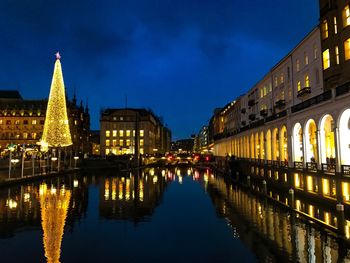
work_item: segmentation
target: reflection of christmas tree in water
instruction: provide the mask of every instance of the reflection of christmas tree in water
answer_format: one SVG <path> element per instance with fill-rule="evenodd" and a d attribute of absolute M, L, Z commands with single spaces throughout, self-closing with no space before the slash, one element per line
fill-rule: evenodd
<path fill-rule="evenodd" d="M 67 190 L 63 188 L 59 190 L 55 188 L 47 189 L 47 184 L 42 184 L 40 187 L 40 199 L 41 213 L 43 233 L 43 239 L 45 254 L 48 263 L 58 263 L 60 258 L 61 246 L 62 239 L 64 231 L 64 227 L 69 205 L 71 194 L 70 190 Z"/>

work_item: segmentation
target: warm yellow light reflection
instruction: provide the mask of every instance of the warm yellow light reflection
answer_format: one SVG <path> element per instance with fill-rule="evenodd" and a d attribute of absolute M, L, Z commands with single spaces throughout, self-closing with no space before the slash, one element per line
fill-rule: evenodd
<path fill-rule="evenodd" d="M 322 179 L 322 185 L 323 191 L 323 195 L 328 196 L 330 195 L 330 191 L 329 180 L 327 179 Z"/>

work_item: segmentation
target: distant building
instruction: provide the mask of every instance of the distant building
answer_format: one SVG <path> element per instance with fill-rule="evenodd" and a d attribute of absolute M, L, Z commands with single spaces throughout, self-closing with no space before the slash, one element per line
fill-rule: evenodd
<path fill-rule="evenodd" d="M 98 130 L 94 130 L 90 131 L 90 139 L 92 151 L 92 155 L 100 155 L 100 131 Z"/>
<path fill-rule="evenodd" d="M 23 99 L 19 92 L 15 90 L 2 90 L 0 93 L 0 152 L 10 144 L 23 144 L 36 145 L 40 140 L 42 135 L 45 118 L 47 104 L 47 100 L 29 100 Z M 67 106 L 69 122 L 73 145 L 67 148 L 75 152 L 86 153 L 91 153 L 91 146 L 89 140 L 90 119 L 89 110 L 87 106 L 84 108 L 82 102 L 78 107 L 75 96 L 74 97 L 71 102 L 67 100 Z"/>
<path fill-rule="evenodd" d="M 160 153 L 162 154 L 170 150 L 171 133 L 169 129 L 165 127 L 159 117 L 156 116 L 152 111 L 144 109 L 134 109 L 130 108 L 126 109 L 114 108 L 116 109 L 106 109 L 101 112 L 100 125 L 100 135 L 101 155 L 105 156 L 111 154 L 117 155 L 128 154 L 133 154 L 138 151 L 141 154 L 153 154 Z"/>
<path fill-rule="evenodd" d="M 172 152 L 181 152 L 179 151 L 188 152 L 192 152 L 194 147 L 194 143 L 195 139 L 194 138 L 190 138 L 188 139 L 183 139 L 172 142 L 171 149 Z"/>

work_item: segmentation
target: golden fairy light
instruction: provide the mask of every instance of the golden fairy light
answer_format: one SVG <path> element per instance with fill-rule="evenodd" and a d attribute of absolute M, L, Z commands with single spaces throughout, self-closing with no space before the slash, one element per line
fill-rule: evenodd
<path fill-rule="evenodd" d="M 52 81 L 51 85 L 49 98 L 47 108 L 43 134 L 41 141 L 45 144 L 52 147 L 56 147 L 60 146 L 63 147 L 67 146 L 72 145 L 71 133 L 70 132 L 68 120 L 67 109 L 66 104 L 65 89 L 60 59 L 61 57 L 57 51 L 56 59 Z"/>

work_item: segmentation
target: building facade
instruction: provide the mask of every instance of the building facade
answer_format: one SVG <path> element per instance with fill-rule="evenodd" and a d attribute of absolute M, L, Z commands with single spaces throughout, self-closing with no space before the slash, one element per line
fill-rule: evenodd
<path fill-rule="evenodd" d="M 5 91 L 0 91 L 0 152 L 7 148 L 8 144 L 35 145 L 40 141 L 42 135 L 45 118 L 47 104 L 47 100 L 24 100 L 18 91 Z M 89 110 L 87 106 L 84 108 L 82 103 L 78 107 L 75 96 L 74 97 L 71 102 L 67 100 L 67 106 L 69 122 L 73 145 L 67 148 L 70 149 L 76 153 L 91 153 L 91 146 L 89 141 L 90 119 Z"/>
<path fill-rule="evenodd" d="M 100 141 L 101 155 L 105 156 L 111 154 L 116 155 L 140 153 L 141 154 L 154 154 L 159 153 L 163 154 L 170 150 L 171 134 L 170 130 L 166 128 L 157 116 L 149 110 L 143 109 L 106 109 L 101 112 L 100 125 Z"/>

